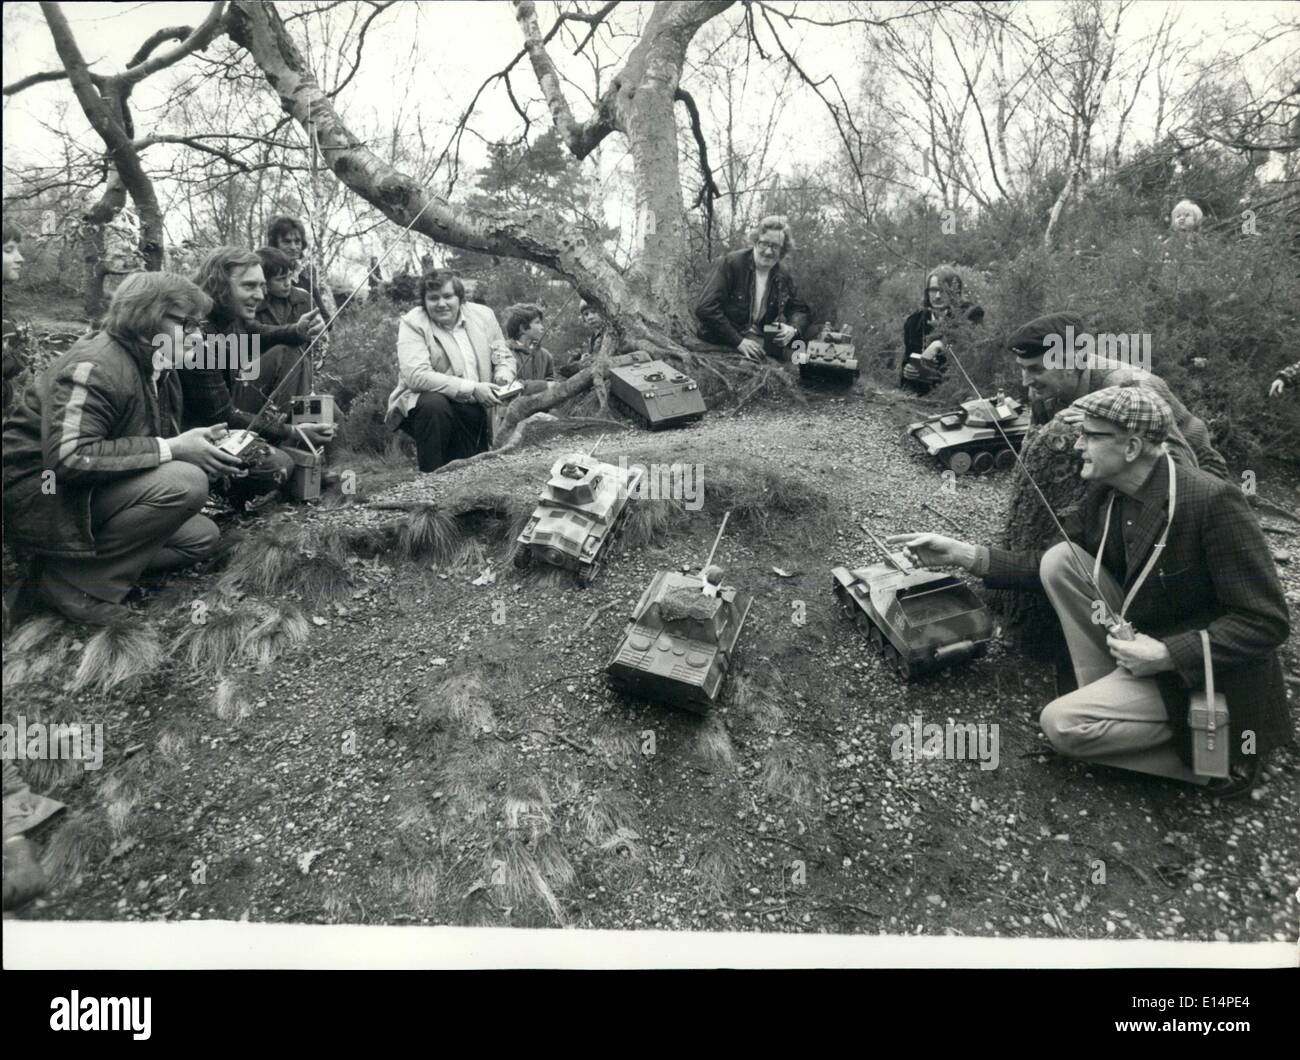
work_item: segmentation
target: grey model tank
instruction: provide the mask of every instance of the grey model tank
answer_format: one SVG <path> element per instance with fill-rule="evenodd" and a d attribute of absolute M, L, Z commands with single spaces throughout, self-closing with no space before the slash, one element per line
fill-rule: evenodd
<path fill-rule="evenodd" d="M 809 342 L 792 356 L 792 362 L 798 365 L 801 378 L 824 379 L 830 381 L 850 383 L 859 377 L 860 369 L 855 347 L 851 339 L 852 327 L 846 325 L 837 329 L 827 322 L 818 340 Z"/>
<path fill-rule="evenodd" d="M 612 686 L 698 713 L 706 713 L 713 705 L 735 657 L 738 642 L 753 599 L 752 595 L 701 577 L 672 571 L 658 571 L 638 602 L 621 641 L 606 669 Z"/>
<path fill-rule="evenodd" d="M 987 608 L 966 584 L 952 575 L 914 568 L 901 553 L 889 553 L 889 561 L 860 568 L 835 567 L 832 571 L 834 592 L 847 613 L 898 674 L 908 680 L 984 654 L 993 635 L 993 620 Z"/>
<path fill-rule="evenodd" d="M 1030 427 L 1030 413 L 1022 403 L 1000 392 L 995 398 L 969 401 L 955 409 L 909 425 L 907 431 L 932 457 L 959 475 L 972 471 L 977 474 L 1013 467 L 1015 459 L 1013 450 L 1018 450 Z"/>
<path fill-rule="evenodd" d="M 696 382 L 664 361 L 653 359 L 646 351 L 634 351 L 610 358 L 609 388 L 612 395 L 643 426 L 651 430 L 677 426 L 698 420 L 705 414 L 706 407 Z"/>
<path fill-rule="evenodd" d="M 536 559 L 575 572 L 579 585 L 589 585 L 599 571 L 625 515 L 629 497 L 638 487 L 642 473 L 640 468 L 622 468 L 601 462 L 586 454 L 577 453 L 562 457 L 553 465 L 550 478 L 531 517 L 518 538 L 514 561 L 517 567 L 525 569 Z"/>

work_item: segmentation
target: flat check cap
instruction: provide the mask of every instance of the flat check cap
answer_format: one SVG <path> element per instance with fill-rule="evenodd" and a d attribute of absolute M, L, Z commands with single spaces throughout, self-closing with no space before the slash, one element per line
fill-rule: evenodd
<path fill-rule="evenodd" d="M 1066 348 L 1066 328 L 1071 328 L 1074 335 L 1084 334 L 1086 326 L 1081 317 L 1071 312 L 1058 312 L 1035 318 L 1014 331 L 1007 341 L 1008 348 L 1020 359 L 1033 360 L 1043 356 L 1052 343 L 1050 336 L 1057 336 L 1061 348 Z"/>
<path fill-rule="evenodd" d="M 1136 383 L 1106 388 L 1078 399 L 1072 405 L 1088 415 L 1115 424 L 1128 433 L 1137 434 L 1149 441 L 1159 443 L 1165 441 L 1173 423 L 1172 412 L 1164 400 L 1152 390 Z"/>

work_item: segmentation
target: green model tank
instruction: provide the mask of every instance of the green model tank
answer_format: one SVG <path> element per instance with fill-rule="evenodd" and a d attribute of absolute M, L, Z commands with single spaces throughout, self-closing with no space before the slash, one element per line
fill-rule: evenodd
<path fill-rule="evenodd" d="M 835 567 L 832 571 L 832 589 L 846 612 L 904 681 L 984 654 L 993 635 L 993 620 L 987 607 L 963 581 L 951 575 L 914 567 L 902 553 L 889 553 L 881 544 L 888 561 L 859 568 Z"/>
<path fill-rule="evenodd" d="M 662 360 L 654 360 L 646 351 L 634 351 L 610 358 L 609 385 L 610 393 L 644 427 L 654 430 L 677 426 L 698 420 L 705 414 L 706 407 L 696 382 Z"/>
<path fill-rule="evenodd" d="M 851 325 L 835 329 L 827 322 L 818 340 L 810 342 L 792 355 L 792 362 L 798 365 L 801 379 L 814 378 L 850 383 L 859 378 L 860 370 L 855 347 L 851 341 Z"/>
<path fill-rule="evenodd" d="M 753 600 L 752 595 L 699 576 L 663 570 L 656 574 L 638 602 L 624 635 L 606 670 L 611 684 L 617 688 L 699 713 L 706 713 L 716 701 L 723 681 L 733 662 L 739 638 Z"/>
<path fill-rule="evenodd" d="M 981 474 L 995 469 L 1003 470 L 1015 466 L 1014 450 L 1018 450 L 1030 427 L 1030 414 L 1023 404 L 999 391 L 994 399 L 979 399 L 964 403 L 958 408 L 907 426 L 907 432 L 921 444 L 927 453 L 959 475 L 972 471 Z"/>
<path fill-rule="evenodd" d="M 579 453 L 560 458 L 552 467 L 551 477 L 541 495 L 539 503 L 519 537 L 514 559 L 516 567 L 526 569 L 535 558 L 561 568 L 574 571 L 579 585 L 588 586 L 598 573 L 624 517 L 629 496 L 637 489 L 643 471 L 637 467 L 625 469 L 598 461 L 589 455 Z"/>

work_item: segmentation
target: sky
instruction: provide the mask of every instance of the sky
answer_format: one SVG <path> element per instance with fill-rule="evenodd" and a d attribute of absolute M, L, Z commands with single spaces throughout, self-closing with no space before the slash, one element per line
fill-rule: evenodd
<path fill-rule="evenodd" d="M 458 115 L 487 74 L 504 66 L 520 48 L 522 37 L 509 2 L 404 1 L 378 19 L 368 35 L 364 64 L 342 98 L 350 121 L 383 129 L 416 113 L 427 123 L 447 122 Z M 209 6 L 203 3 L 67 3 L 62 6 L 93 70 L 116 71 L 151 32 L 164 25 L 199 22 Z M 15 164 L 57 160 L 58 138 L 41 123 L 60 125 L 90 147 L 98 144 L 64 81 L 35 87 L 4 101 L 4 151 L 7 174 Z M 58 65 L 53 46 L 36 3 L 5 3 L 3 10 L 3 82 Z M 1290 2 L 1235 2 L 1231 4 L 1191 1 L 1177 4 L 1179 34 L 1207 35 L 1211 46 L 1225 37 L 1224 22 L 1262 24 L 1279 16 L 1294 19 L 1300 6 Z M 783 109 L 774 135 L 784 157 L 805 165 L 815 163 L 819 144 L 830 143 L 830 123 L 822 106 L 804 89 L 797 89 Z M 860 44 L 851 32 L 800 29 L 791 32 L 796 53 L 809 69 L 835 73 L 846 87 L 854 85 L 863 60 Z M 606 189 L 607 221 L 626 221 L 630 209 L 625 183 L 617 178 L 628 162 L 617 137 L 587 167 Z M 516 134 L 519 121 L 500 86 L 484 94 L 475 128 L 487 140 Z M 774 77 L 757 60 L 746 94 L 745 116 L 758 124 L 774 104 Z M 514 76 L 516 93 L 534 98 L 529 110 L 543 126 L 549 121 L 526 60 Z M 1153 0 L 1142 0 L 1130 19 L 1134 33 L 1154 28 L 1169 5 Z M 140 85 L 134 100 L 141 115 L 160 99 L 171 72 Z M 623 3 L 612 23 L 629 31 L 648 16 L 649 4 Z M 741 24 L 742 10 L 738 4 L 710 24 L 704 32 L 720 37 Z M 590 81 L 582 61 L 553 46 L 552 55 L 565 73 Z M 720 102 L 688 72 L 682 83 L 694 90 L 706 115 Z M 1038 0 L 1031 5 L 1035 20 L 1059 17 L 1060 4 Z M 1141 102 L 1133 115 L 1138 136 L 1152 118 L 1149 101 Z M 798 10 L 825 18 L 836 5 L 805 2 Z M 467 161 L 472 165 L 482 160 L 481 142 L 466 139 Z M 580 118 L 588 113 L 588 105 L 571 89 L 570 102 Z M 554 9 L 549 3 L 537 4 L 543 27 L 549 27 Z M 414 81 L 406 63 L 413 55 L 416 63 Z M 628 37 L 606 49 L 627 49 Z M 904 6 L 879 5 L 887 14 Z M 282 14 L 300 5 L 281 4 Z M 1259 56 L 1260 65 L 1277 57 Z M 700 37 L 690 55 L 698 55 Z"/>

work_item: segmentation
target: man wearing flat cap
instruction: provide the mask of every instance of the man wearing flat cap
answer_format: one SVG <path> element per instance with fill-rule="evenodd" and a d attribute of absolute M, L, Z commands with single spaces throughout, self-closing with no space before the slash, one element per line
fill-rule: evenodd
<path fill-rule="evenodd" d="M 1173 418 L 1168 405 L 1147 386 L 1130 385 L 1103 389 L 1073 403 L 1083 420 L 1075 449 L 1081 453 L 1085 498 L 1076 516 L 1064 522 L 1069 538 L 1041 551 L 1013 551 L 970 544 L 934 534 L 906 534 L 889 537 L 921 565 L 958 565 L 983 577 L 989 587 L 1045 591 L 1064 633 L 1079 689 L 1054 699 L 1043 709 L 1039 723 L 1057 751 L 1071 757 L 1195 783 L 1207 783 L 1191 769 L 1191 732 L 1186 722 L 1190 692 L 1204 687 L 1200 630 L 1208 631 L 1217 689 L 1226 695 L 1231 729 L 1231 776 L 1209 785 L 1221 797 L 1244 794 L 1256 783 L 1265 752 L 1290 739 L 1292 728 L 1277 649 L 1289 634 L 1289 616 L 1276 569 L 1260 528 L 1239 489 L 1196 468 L 1175 462 L 1165 445 Z M 1111 631 L 1117 619 L 1130 623 L 1135 635 L 1126 640 Z"/>
<path fill-rule="evenodd" d="M 1212 444 L 1207 426 L 1177 399 L 1163 379 L 1137 365 L 1103 356 L 1117 351 L 1119 336 L 1094 336 L 1080 316 L 1069 312 L 1058 312 L 1032 319 L 1012 333 L 1007 342 L 1030 394 L 1032 427 L 1021 447 L 1021 462 L 1030 477 L 1018 475 L 1013 483 L 999 545 L 1013 551 L 1046 549 L 1056 534 L 1054 522 L 1039 497 L 1040 490 L 1056 513 L 1072 510 L 1082 502 L 1085 485 L 1080 476 L 1080 456 L 1076 447 L 1082 413 L 1070 405 L 1078 398 L 1110 386 L 1138 382 L 1157 393 L 1170 408 L 1174 421 L 1166 443 L 1174 460 L 1227 480 L 1227 465 Z M 989 603 L 1003 617 L 1006 630 L 1017 648 L 1037 658 L 1056 661 L 1058 690 L 1067 692 L 1074 684 L 1062 636 L 1045 599 L 1039 594 L 994 592 Z M 1133 349 L 1129 337 L 1123 337 L 1123 354 L 1148 353 Z"/>

